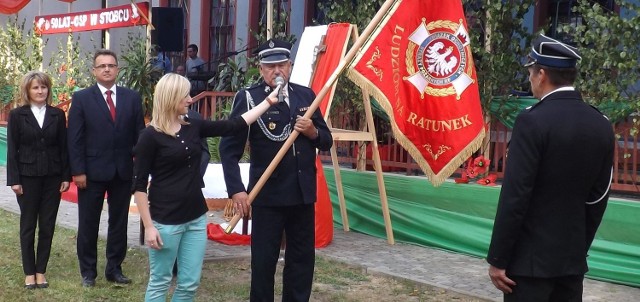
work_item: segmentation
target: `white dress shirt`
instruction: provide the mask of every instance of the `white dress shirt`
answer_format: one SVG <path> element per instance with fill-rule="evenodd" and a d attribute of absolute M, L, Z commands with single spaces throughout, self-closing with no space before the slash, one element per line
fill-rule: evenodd
<path fill-rule="evenodd" d="M 107 90 L 111 90 L 112 92 L 111 96 L 114 106 L 117 108 L 116 88 L 116 85 L 114 85 L 109 89 L 106 88 L 100 84 L 97 84 L 98 88 L 99 88 L 104 99 L 106 104 L 106 96 L 107 96 L 106 92 Z M 108 104 L 107 102 L 107 105 L 109 108 Z"/>
<path fill-rule="evenodd" d="M 35 105 L 32 104 L 30 108 L 34 115 L 41 129 L 43 127 L 44 117 L 45 119 L 46 106 L 39 107 Z"/>

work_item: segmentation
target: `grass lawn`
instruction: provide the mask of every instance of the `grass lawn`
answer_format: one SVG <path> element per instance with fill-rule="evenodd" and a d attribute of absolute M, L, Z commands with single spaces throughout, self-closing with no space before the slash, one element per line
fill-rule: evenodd
<path fill-rule="evenodd" d="M 107 282 L 103 276 L 105 261 L 104 255 L 105 241 L 100 239 L 98 249 L 98 276 L 95 288 L 82 288 L 76 253 L 76 231 L 57 226 L 46 276 L 50 285 L 48 289 L 27 290 L 23 288 L 24 278 L 21 262 L 19 238 L 19 216 L 0 209 L 0 301 L 143 301 L 148 277 L 148 262 L 146 249 L 129 248 L 123 267 L 125 275 L 132 279 L 133 283 L 126 286 L 117 286 Z M 317 257 L 311 301 L 476 301 L 480 300 L 440 289 L 377 275 L 371 275 L 360 269 Z M 208 261 L 203 265 L 202 282 L 195 301 L 247 301 L 249 297 L 250 273 L 249 258 L 239 260 Z M 281 274 L 283 265 L 279 264 L 276 279 L 276 294 L 280 294 Z M 280 301 L 280 297 L 276 297 L 275 301 Z"/>

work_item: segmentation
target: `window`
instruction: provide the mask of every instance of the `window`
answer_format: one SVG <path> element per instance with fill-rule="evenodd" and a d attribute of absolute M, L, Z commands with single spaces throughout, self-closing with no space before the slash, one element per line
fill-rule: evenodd
<path fill-rule="evenodd" d="M 236 13 L 235 0 L 213 0 L 211 4 L 209 35 L 210 45 L 210 51 L 208 60 L 210 63 L 210 70 L 217 70 L 217 65 L 222 62 L 225 62 L 227 58 L 235 54 L 234 49 L 234 43 L 233 43 Z"/>
<path fill-rule="evenodd" d="M 272 26 L 274 33 L 270 36 L 275 37 L 277 33 L 284 33 L 285 35 L 289 34 L 289 16 L 291 12 L 290 1 L 288 0 L 271 0 L 274 8 L 273 18 L 273 22 Z M 259 21 L 259 25 L 263 27 L 260 32 L 266 33 L 267 15 L 267 0 L 261 0 L 259 9 L 260 11 Z"/>

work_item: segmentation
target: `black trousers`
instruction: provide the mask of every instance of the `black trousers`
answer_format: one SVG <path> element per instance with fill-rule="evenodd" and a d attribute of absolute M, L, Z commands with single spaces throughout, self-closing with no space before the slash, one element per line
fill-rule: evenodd
<path fill-rule="evenodd" d="M 48 263 L 50 255 L 52 241 L 55 229 L 55 224 L 61 197 L 60 186 L 62 180 L 60 176 L 45 176 L 37 177 L 21 176 L 21 183 L 23 191 L 23 195 L 17 197 L 21 213 L 20 220 L 20 240 L 23 270 L 26 275 L 34 275 L 37 273 L 46 273 Z M 35 251 L 35 238 L 36 226 L 38 229 L 38 235 L 37 254 Z"/>
<path fill-rule="evenodd" d="M 87 180 L 87 188 L 78 191 L 78 206 L 79 214 L 77 244 L 77 252 L 81 275 L 93 279 L 97 278 L 97 243 L 101 213 L 103 208 L 105 192 L 107 193 L 109 220 L 106 253 L 107 264 L 105 270 L 105 275 L 111 275 L 122 272 L 121 265 L 125 258 L 127 249 L 127 236 L 128 214 L 131 196 L 131 189 L 132 181 L 117 178 L 106 182 L 99 182 Z"/>
<path fill-rule="evenodd" d="M 516 276 L 509 276 L 516 284 L 511 294 L 504 294 L 504 302 L 542 302 L 546 301 L 551 302 L 581 302 L 582 300 L 584 275 L 577 275 L 575 276 L 567 276 L 551 278 L 539 278 Z"/>
<path fill-rule="evenodd" d="M 250 301 L 267 301 L 272 302 L 274 298 L 274 277 L 279 256 L 283 231 L 286 235 L 285 266 L 283 273 L 283 288 L 282 301 L 309 301 L 312 285 L 315 260 L 315 204 L 277 207 L 252 207 L 251 262 L 251 284 Z"/>

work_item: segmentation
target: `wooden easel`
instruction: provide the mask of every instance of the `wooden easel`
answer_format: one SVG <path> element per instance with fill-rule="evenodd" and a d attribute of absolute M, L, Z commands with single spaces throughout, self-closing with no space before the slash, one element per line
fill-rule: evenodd
<path fill-rule="evenodd" d="M 352 130 L 333 128 L 329 119 L 331 104 L 336 86 L 335 82 L 331 89 L 330 97 L 325 118 L 333 136 L 333 141 L 348 141 L 371 142 L 373 151 L 372 155 L 379 191 L 388 244 L 395 244 L 388 205 L 387 196 L 382 171 L 375 128 L 371 106 L 371 102 L 368 91 L 362 89 L 362 99 L 365 111 L 366 127 L 362 130 Z M 336 149 L 334 145 L 330 150 L 333 167 L 343 226 L 344 231 L 349 231 L 349 225 L 345 199 Z M 355 41 L 358 37 L 358 31 L 356 25 L 350 24 L 350 40 Z M 316 51 L 322 51 L 326 49 L 326 45 L 317 45 Z M 320 59 L 321 53 L 319 52 L 316 58 L 316 63 Z M 317 64 L 313 67 L 314 73 L 312 80 L 315 76 L 315 71 Z M 343 50 L 342 57 L 346 56 Z"/>

